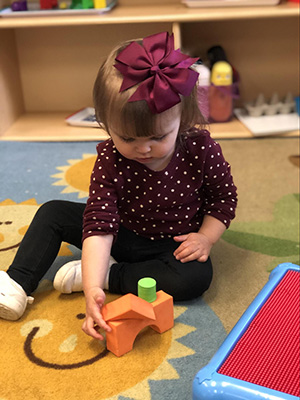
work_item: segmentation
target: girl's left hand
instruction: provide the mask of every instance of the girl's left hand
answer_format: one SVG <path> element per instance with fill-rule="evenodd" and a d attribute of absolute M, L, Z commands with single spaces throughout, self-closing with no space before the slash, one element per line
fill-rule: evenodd
<path fill-rule="evenodd" d="M 207 236 L 201 233 L 194 233 L 184 234 L 186 235 L 175 236 L 174 239 L 177 242 L 182 242 L 173 254 L 174 254 L 175 258 L 183 263 L 191 261 L 196 260 L 200 262 L 204 262 L 208 259 L 213 243 L 211 243 Z"/>

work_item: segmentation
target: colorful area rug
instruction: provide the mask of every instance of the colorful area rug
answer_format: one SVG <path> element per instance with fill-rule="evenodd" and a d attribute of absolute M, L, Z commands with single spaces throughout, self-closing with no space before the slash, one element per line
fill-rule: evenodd
<path fill-rule="evenodd" d="M 162 335 L 147 328 L 138 336 L 130 353 L 118 358 L 106 350 L 105 343 L 94 341 L 80 330 L 85 310 L 83 294 L 62 295 L 52 289 L 52 279 L 57 269 L 66 262 L 80 257 L 80 252 L 66 243 L 62 245 L 59 256 L 34 295 L 36 301 L 29 306 L 23 317 L 17 322 L 0 321 L 0 400 L 53 400 L 75 399 L 116 400 L 183 400 L 192 398 L 192 381 L 199 369 L 206 365 L 245 310 L 267 281 L 270 272 L 277 264 L 288 261 L 299 265 L 299 138 L 270 138 L 247 140 L 220 140 L 225 156 L 231 164 L 239 195 L 237 218 L 213 250 L 214 277 L 211 287 L 203 297 L 192 301 L 176 303 L 174 309 L 175 327 Z M 6 270 L 10 264 L 34 213 L 41 204 L 50 199 L 62 199 L 86 202 L 89 180 L 89 174 L 95 158 L 95 143 L 32 143 L 0 142 L 0 269 Z M 117 297 L 108 294 L 108 302 Z"/>

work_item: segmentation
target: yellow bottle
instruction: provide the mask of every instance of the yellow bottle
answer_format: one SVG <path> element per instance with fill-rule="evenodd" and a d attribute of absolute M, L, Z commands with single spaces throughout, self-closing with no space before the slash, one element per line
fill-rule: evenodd
<path fill-rule="evenodd" d="M 216 86 L 227 86 L 232 85 L 233 74 L 232 69 L 232 68 L 228 62 L 224 61 L 218 61 L 213 65 L 211 75 L 211 83 L 212 83 Z"/>
<path fill-rule="evenodd" d="M 225 61 L 219 61 L 214 64 L 213 65 L 211 73 L 211 82 L 209 94 L 209 107 L 210 111 L 209 113 L 211 122 L 225 122 L 229 121 L 232 117 L 233 107 L 233 102 L 232 85 L 233 73 L 231 65 Z"/>

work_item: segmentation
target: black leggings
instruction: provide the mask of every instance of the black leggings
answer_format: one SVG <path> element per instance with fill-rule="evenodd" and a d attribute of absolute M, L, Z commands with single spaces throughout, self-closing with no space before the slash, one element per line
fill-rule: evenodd
<path fill-rule="evenodd" d="M 186 300 L 198 297 L 209 287 L 212 277 L 212 267 L 210 259 L 203 263 L 196 261 L 182 263 L 174 258 L 173 253 L 179 244 L 172 239 L 164 239 L 156 241 L 139 236 L 121 226 L 116 240 L 111 249 L 111 254 L 117 262 L 111 266 L 109 281 L 109 292 L 121 294 L 132 293 L 137 294 L 137 281 L 144 277 L 153 277 L 157 283 L 157 290 L 162 290 L 173 296 L 174 300 Z M 29 296 L 37 287 L 39 282 L 51 266 L 57 256 L 62 240 L 81 249 L 82 245 L 82 220 L 85 204 L 58 200 L 54 200 L 46 203 L 40 207 L 24 237 L 13 262 L 7 272 L 9 276 L 21 285 Z"/>

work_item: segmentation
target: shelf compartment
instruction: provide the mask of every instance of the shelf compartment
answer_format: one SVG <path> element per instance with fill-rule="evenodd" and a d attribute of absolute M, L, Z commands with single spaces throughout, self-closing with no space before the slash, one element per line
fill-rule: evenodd
<path fill-rule="evenodd" d="M 190 9 L 175 0 L 167 5 L 137 6 L 119 5 L 108 14 L 97 16 L 70 16 L 18 18 L 0 18 L 0 140 L 38 140 L 38 134 L 42 140 L 68 140 L 80 140 L 83 135 L 85 140 L 100 140 L 97 133 L 90 129 L 65 127 L 64 118 L 69 111 L 57 113 L 56 110 L 75 110 L 92 105 L 92 87 L 99 65 L 114 45 L 122 40 L 146 36 L 155 32 L 167 30 L 175 33 L 176 46 L 182 45 L 182 49 L 201 57 L 210 44 L 217 44 L 216 39 L 221 37 L 221 43 L 228 52 L 228 56 L 241 74 L 241 101 L 250 100 L 262 90 L 267 97 L 278 85 L 280 97 L 298 87 L 298 24 L 299 8 L 297 4 L 283 4 L 273 7 L 239 7 Z M 217 137 L 251 137 L 251 133 L 239 121 L 212 126 L 212 134 Z M 258 57 L 253 59 L 258 44 L 259 52 Z M 237 33 L 237 27 L 245 33 Z M 250 54 L 242 46 L 250 50 Z"/>

